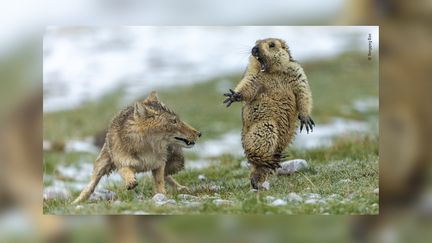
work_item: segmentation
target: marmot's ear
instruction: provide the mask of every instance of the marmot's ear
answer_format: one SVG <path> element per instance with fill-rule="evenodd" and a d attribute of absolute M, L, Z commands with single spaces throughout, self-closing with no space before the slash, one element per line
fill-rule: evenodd
<path fill-rule="evenodd" d="M 284 50 L 288 53 L 290 61 L 294 61 L 294 59 L 293 59 L 290 51 L 288 46 L 284 40 L 280 40 L 281 46 Z"/>
<path fill-rule="evenodd" d="M 136 117 L 140 117 L 145 118 L 152 117 L 156 115 L 156 111 L 148 107 L 142 103 L 140 102 L 136 102 L 134 106 L 134 116 Z"/>
<path fill-rule="evenodd" d="M 158 101 L 158 99 L 156 91 L 152 91 L 146 99 L 148 101 Z"/>

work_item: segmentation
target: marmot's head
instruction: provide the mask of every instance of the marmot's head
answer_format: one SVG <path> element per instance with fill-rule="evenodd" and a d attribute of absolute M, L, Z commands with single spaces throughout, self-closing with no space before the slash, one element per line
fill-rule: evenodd
<path fill-rule="evenodd" d="M 284 40 L 273 38 L 264 39 L 256 41 L 256 45 L 252 48 L 251 53 L 252 54 L 250 62 L 258 67 L 262 71 L 270 72 L 274 71 L 283 70 L 287 63 L 294 61 L 291 56 L 289 49 L 287 45 Z"/>

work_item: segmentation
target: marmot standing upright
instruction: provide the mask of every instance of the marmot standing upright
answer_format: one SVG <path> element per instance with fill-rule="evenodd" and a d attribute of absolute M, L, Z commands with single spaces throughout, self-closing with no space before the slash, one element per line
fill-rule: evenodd
<path fill-rule="evenodd" d="M 243 122 L 242 137 L 242 144 L 247 158 L 253 167 L 250 177 L 253 189 L 259 189 L 269 174 L 279 166 L 279 162 L 287 156 L 281 153 L 293 139 L 297 125 L 297 117 L 300 121 L 300 133 L 305 125 L 308 134 L 313 128 L 315 122 L 311 119 L 312 97 L 307 78 L 301 66 L 292 57 L 286 43 L 280 39 L 270 39 L 258 40 L 252 50 L 247 69 L 242 79 L 235 89 L 225 94 L 227 98 L 224 102 L 228 107 L 234 102 L 243 101 L 242 118 Z"/>

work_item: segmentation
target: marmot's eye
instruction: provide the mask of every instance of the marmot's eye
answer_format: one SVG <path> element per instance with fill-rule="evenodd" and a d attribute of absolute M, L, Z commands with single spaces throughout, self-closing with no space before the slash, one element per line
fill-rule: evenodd
<path fill-rule="evenodd" d="M 271 48 L 275 47 L 275 43 L 271 42 L 269 45 L 270 49 Z"/>
<path fill-rule="evenodd" d="M 173 119 L 170 121 L 174 124 L 177 124 L 178 123 L 177 119 Z"/>

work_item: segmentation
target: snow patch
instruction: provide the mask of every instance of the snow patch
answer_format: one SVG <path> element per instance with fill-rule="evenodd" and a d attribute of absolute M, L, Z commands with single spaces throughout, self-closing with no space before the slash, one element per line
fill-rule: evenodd
<path fill-rule="evenodd" d="M 317 124 L 314 128 L 313 132 L 306 134 L 306 132 L 298 133 L 293 143 L 293 146 L 299 148 L 311 149 L 323 146 L 327 147 L 332 145 L 333 138 L 351 132 L 362 132 L 367 131 L 369 127 L 368 123 L 359 121 L 348 120 L 339 118 L 335 118 L 331 123 L 327 124 Z"/>

